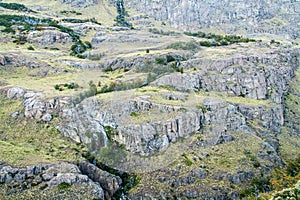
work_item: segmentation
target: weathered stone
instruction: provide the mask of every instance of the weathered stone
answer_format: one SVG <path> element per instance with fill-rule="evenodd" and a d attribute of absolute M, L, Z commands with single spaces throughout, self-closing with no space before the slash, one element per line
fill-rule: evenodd
<path fill-rule="evenodd" d="M 183 91 L 188 91 L 186 90 L 193 91 L 199 91 L 201 88 L 199 76 L 196 74 L 191 73 L 193 74 L 183 73 L 185 74 L 178 73 L 174 73 L 176 74 L 167 75 L 155 81 L 153 84 L 159 86 L 173 86 L 177 89 Z"/>
<path fill-rule="evenodd" d="M 208 171 L 203 169 L 196 168 L 192 170 L 191 175 L 191 176 L 201 179 L 203 179 L 207 177 L 209 173 Z M 201 168 L 203 168 L 202 166 Z"/>
<path fill-rule="evenodd" d="M 244 172 L 245 171 L 240 171 L 236 174 L 232 175 L 231 174 L 227 175 L 227 179 L 230 181 L 234 184 L 239 184 L 247 181 L 247 182 L 249 181 L 255 176 L 253 172 L 252 171 L 248 171 Z"/>
<path fill-rule="evenodd" d="M 41 189 L 45 189 L 48 187 L 57 186 L 62 183 L 66 183 L 72 185 L 76 184 L 82 186 L 86 188 L 90 191 L 92 195 L 104 200 L 104 194 L 103 190 L 99 184 L 93 181 L 87 176 L 82 174 L 78 167 L 75 165 L 70 163 L 60 162 L 61 163 L 45 164 L 41 164 L 34 166 L 29 166 L 25 168 L 15 168 L 7 166 L 0 167 L 0 184 L 7 184 L 13 187 L 22 187 L 23 190 L 29 189 L 30 187 L 34 187 L 38 185 Z M 103 185 L 105 181 L 109 176 L 109 173 L 103 172 L 100 176 L 102 179 Z M 107 173 L 103 179 L 102 176 L 106 173 Z"/>
<path fill-rule="evenodd" d="M 10 53 L 3 53 L 2 55 L 5 57 L 7 66 L 18 67 L 26 66 L 29 69 L 43 68 L 45 70 L 51 67 L 50 66 L 48 63 L 39 60 L 35 57 L 31 57 L 27 55 L 23 54 L 19 52 L 18 53 L 14 53 L 8 52 Z"/>
<path fill-rule="evenodd" d="M 73 7 L 78 8 L 84 7 L 88 7 L 96 5 L 99 3 L 99 0 L 60 0 L 61 3 L 68 4 Z"/>
<path fill-rule="evenodd" d="M 299 2 L 295 1 L 277 1 L 275 2 L 270 0 L 264 1 L 256 1 L 252 0 L 248 1 L 221 1 L 217 0 L 213 1 L 182 0 L 182 1 L 169 0 L 161 2 L 159 1 L 148 1 L 135 0 L 131 1 L 124 1 L 127 8 L 132 8 L 144 13 L 156 19 L 167 23 L 176 28 L 184 30 L 197 30 L 200 28 L 207 28 L 216 27 L 228 33 L 232 33 L 241 30 L 247 30 L 248 33 L 269 33 L 278 35 L 282 35 L 286 37 L 295 38 L 299 37 L 299 25 L 295 25 L 299 19 L 299 15 L 297 11 L 299 8 Z M 277 19 L 286 20 L 290 23 L 278 24 L 275 29 L 263 20 L 272 19 L 272 18 Z M 283 13 L 288 13 L 291 15 L 281 15 L 279 10 Z"/>
<path fill-rule="evenodd" d="M 48 113 L 44 114 L 42 117 L 42 121 L 46 122 L 50 122 L 52 119 L 52 115 Z"/>
<path fill-rule="evenodd" d="M 12 99 L 16 98 L 18 99 L 23 97 L 25 93 L 25 90 L 21 88 L 13 87 L 14 88 L 10 88 L 7 92 L 7 98 Z"/>
<path fill-rule="evenodd" d="M 5 65 L 7 64 L 5 56 L 4 56 L 0 54 L 0 65 L 4 66 Z"/>
<path fill-rule="evenodd" d="M 183 64 L 187 69 L 190 66 L 196 66 L 200 71 L 185 73 L 175 73 L 164 76 L 153 82 L 152 84 L 158 86 L 172 86 L 179 90 L 184 91 L 188 90 L 193 91 L 205 90 L 210 91 L 229 92 L 236 96 L 240 96 L 248 98 L 252 98 L 261 100 L 270 99 L 276 103 L 280 104 L 289 84 L 290 81 L 293 76 L 298 65 L 298 61 L 295 58 L 298 54 L 297 50 L 291 51 L 292 50 L 280 51 L 271 51 L 259 56 L 255 55 L 251 56 L 247 56 L 234 57 L 223 59 L 204 60 L 200 59 L 193 59 Z"/>
<path fill-rule="evenodd" d="M 40 45 L 49 45 L 57 43 L 71 43 L 72 41 L 72 39 L 70 35 L 66 33 L 58 32 L 60 31 L 49 30 L 45 30 L 43 31 L 31 31 L 28 36 L 27 40 L 31 43 L 36 43 Z"/>
<path fill-rule="evenodd" d="M 20 112 L 19 114 L 19 111 L 17 111 L 9 115 L 14 118 L 18 116 L 19 116 Z"/>
<path fill-rule="evenodd" d="M 117 176 L 110 174 L 107 172 L 101 170 L 95 166 L 90 163 L 89 163 L 85 161 L 81 161 L 78 166 L 82 173 L 86 175 L 92 180 L 95 182 L 98 182 L 100 185 L 104 190 L 106 194 L 107 195 L 111 197 L 120 189 L 122 182 L 121 178 Z"/>

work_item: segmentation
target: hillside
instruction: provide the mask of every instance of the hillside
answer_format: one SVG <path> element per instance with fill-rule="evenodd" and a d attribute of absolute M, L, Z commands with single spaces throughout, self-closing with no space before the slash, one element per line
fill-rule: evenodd
<path fill-rule="evenodd" d="M 278 194 L 284 194 L 283 187 L 297 192 L 295 185 L 299 179 L 299 164 L 300 140 L 299 136 L 300 106 L 299 35 L 300 1 L 204 1 L 176 1 L 78 0 L 18 1 L 2 0 L 0 6 L 0 199 L 254 199 L 260 196 L 270 199 L 273 191 L 278 190 Z"/>

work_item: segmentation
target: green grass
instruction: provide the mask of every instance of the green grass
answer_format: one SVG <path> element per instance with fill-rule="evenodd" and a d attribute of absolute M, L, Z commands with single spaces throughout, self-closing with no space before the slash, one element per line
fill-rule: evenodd
<path fill-rule="evenodd" d="M 35 12 L 29 9 L 25 6 L 23 4 L 13 3 L 0 3 L 0 7 L 2 7 L 7 9 L 19 11 L 30 12 Z"/>
<path fill-rule="evenodd" d="M 45 190 L 42 190 L 37 187 L 26 190 L 20 192 L 20 188 L 15 188 L 13 189 L 5 185 L 0 186 L 0 194 L 1 200 L 11 200 L 22 199 L 26 200 L 33 199 L 45 200 L 52 199 L 98 199 L 93 193 L 93 191 L 92 191 L 83 185 L 80 185 L 76 184 L 78 185 L 73 185 L 70 187 L 66 189 L 60 189 L 60 187 L 53 186 L 49 187 Z M 6 192 L 11 192 L 11 194 L 7 195 L 9 194 Z"/>
<path fill-rule="evenodd" d="M 0 158 L 8 164 L 16 166 L 24 166 L 36 164 L 42 162 L 52 162 L 60 160 L 71 161 L 82 159 L 79 153 L 82 149 L 82 145 L 78 145 L 62 137 L 56 128 L 58 124 L 58 120 L 56 117 L 50 124 L 41 123 L 34 120 L 27 119 L 20 114 L 17 118 L 13 118 L 9 116 L 12 112 L 24 110 L 23 109 L 21 100 L 9 100 L 0 95 L 0 122 L 1 120 L 0 129 Z"/>

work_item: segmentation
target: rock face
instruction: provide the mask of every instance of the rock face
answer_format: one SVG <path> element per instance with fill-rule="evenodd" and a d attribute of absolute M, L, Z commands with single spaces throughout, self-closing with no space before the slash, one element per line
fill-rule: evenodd
<path fill-rule="evenodd" d="M 98 4 L 99 2 L 99 0 L 60 0 L 60 2 L 64 4 L 68 4 L 72 7 L 78 8 L 87 7 L 93 6 Z"/>
<path fill-rule="evenodd" d="M 102 102 L 93 98 L 89 98 L 83 101 L 74 108 L 64 110 L 62 115 L 63 119 L 63 123 L 60 127 L 61 132 L 66 136 L 71 138 L 77 142 L 82 142 L 93 146 L 95 150 L 107 145 L 108 135 L 113 140 L 125 145 L 125 148 L 130 151 L 144 155 L 150 155 L 158 151 L 162 151 L 166 149 L 170 142 L 175 142 L 180 137 L 188 137 L 190 134 L 200 130 L 200 123 L 203 114 L 199 111 L 189 111 L 184 108 L 177 106 L 171 106 L 153 103 L 144 99 L 141 97 L 129 101 L 119 102 L 112 102 L 108 107 Z M 126 122 L 126 118 L 128 119 L 132 113 L 145 111 L 149 112 L 159 110 L 167 115 L 177 114 L 178 115 L 165 121 L 159 121 L 139 123 L 134 123 Z M 111 133 L 116 130 L 117 134 Z M 106 107 L 105 110 L 100 107 Z"/>
<path fill-rule="evenodd" d="M 183 91 L 187 90 L 194 91 L 205 90 L 210 91 L 229 92 L 236 96 L 242 96 L 257 99 L 270 99 L 277 103 L 281 103 L 283 96 L 286 92 L 290 81 L 294 75 L 298 65 L 297 57 L 300 53 L 297 51 L 277 51 L 272 51 L 262 56 L 246 56 L 234 57 L 226 59 L 206 60 L 208 61 L 195 59 L 183 64 L 187 68 L 193 66 L 201 70 L 200 71 L 183 74 L 177 73 L 165 76 L 157 80 L 152 84 L 159 86 L 167 85 Z"/>
<path fill-rule="evenodd" d="M 27 37 L 28 42 L 32 43 L 36 43 L 40 45 L 48 45 L 60 43 L 71 43 L 72 41 L 72 39 L 69 34 L 53 30 L 47 30 L 43 31 L 31 31 L 28 35 L 28 39 Z"/>
<path fill-rule="evenodd" d="M 299 16 L 300 3 L 296 1 L 279 0 L 273 1 L 269 0 L 265 1 L 256 1 L 252 0 L 240 1 L 230 1 L 228 0 L 224 1 L 216 0 L 210 1 L 204 0 L 200 1 L 196 0 L 184 0 L 180 1 L 176 0 L 159 1 L 141 0 L 132 0 L 130 1 L 124 1 L 127 7 L 136 9 L 158 20 L 167 22 L 171 25 L 179 29 L 190 30 L 202 28 L 217 27 L 228 33 L 236 32 L 238 30 L 247 30 L 248 33 L 263 33 L 282 34 L 292 38 L 296 38 L 299 37 L 299 25 L 297 25 L 297 21 L 299 21 L 300 15 Z M 280 23 L 275 26 L 271 22 L 280 20 L 278 19 L 282 19 L 288 23 Z"/>
<path fill-rule="evenodd" d="M 34 187 L 38 187 L 44 189 L 48 187 L 59 186 L 60 184 L 79 185 L 89 189 L 86 191 L 90 191 L 90 196 L 99 199 L 104 199 L 104 192 L 98 182 L 94 182 L 90 179 L 88 175 L 84 175 L 79 169 L 76 165 L 68 163 L 60 162 L 61 163 L 47 164 L 41 164 L 33 166 L 28 166 L 25 168 L 14 168 L 10 166 L 0 166 L 0 185 L 4 184 L 17 186 L 22 185 L 23 190 L 25 190 Z"/>
<path fill-rule="evenodd" d="M 25 109 L 24 112 L 24 116 L 28 118 L 46 122 L 48 122 L 52 120 L 52 115 L 54 114 L 58 114 L 62 109 L 65 105 L 69 103 L 70 99 L 65 97 L 48 99 L 43 99 L 43 94 L 38 92 L 28 91 L 25 90 L 21 88 L 16 87 L 12 87 L 10 88 L 5 88 L 0 91 L 2 93 L 8 97 L 6 98 L 13 99 L 23 99 L 23 105 Z"/>
<path fill-rule="evenodd" d="M 63 98 L 43 99 L 38 98 L 42 96 L 42 93 L 28 92 L 25 94 L 23 100 L 24 98 L 23 104 L 25 108 L 24 112 L 25 116 L 26 117 L 47 122 L 51 121 L 53 113 L 54 114 L 59 113 L 64 106 L 69 103 L 69 99 L 67 98 Z"/>
<path fill-rule="evenodd" d="M 38 60 L 35 58 L 27 56 L 19 52 L 15 53 L 4 53 L 0 54 L 0 65 L 7 66 L 19 67 L 24 66 L 28 67 L 30 69 L 40 68 L 44 68 L 46 70 L 50 68 L 50 65 L 44 62 L 42 62 Z"/>
<path fill-rule="evenodd" d="M 6 60 L 4 56 L 0 54 L 0 65 L 4 66 L 5 64 L 6 66 Z"/>
<path fill-rule="evenodd" d="M 106 199 L 109 199 L 120 189 L 122 182 L 121 178 L 117 176 L 111 174 L 107 172 L 101 170 L 95 166 L 90 163 L 89 163 L 85 161 L 81 161 L 78 166 L 82 173 L 86 175 L 92 180 L 95 182 L 99 183 L 100 185 L 104 190 Z"/>
<path fill-rule="evenodd" d="M 141 96 L 124 101 L 112 101 L 108 104 L 93 97 L 86 99 L 71 109 L 64 109 L 62 113 L 62 124 L 58 127 L 63 135 L 72 139 L 77 142 L 82 142 L 86 144 L 94 151 L 98 151 L 101 147 L 106 146 L 109 140 L 123 144 L 126 150 L 143 155 L 152 155 L 167 149 L 171 142 L 175 142 L 180 138 L 184 138 L 188 137 L 193 133 L 200 132 L 204 126 L 208 137 L 202 146 L 210 146 L 232 141 L 234 137 L 230 135 L 229 131 L 234 131 L 253 132 L 252 127 L 247 126 L 246 121 L 251 121 L 260 120 L 258 126 L 263 128 L 267 131 L 260 132 L 261 136 L 273 145 L 276 150 L 278 147 L 278 142 L 274 133 L 278 132 L 283 123 L 283 110 L 281 106 L 275 106 L 268 109 L 264 106 L 256 106 L 234 105 L 221 100 L 208 98 L 204 100 L 203 106 L 198 109 L 179 106 L 174 106 L 156 103 L 151 101 L 148 96 Z M 150 115 L 161 115 L 160 119 L 152 119 Z M 140 120 L 137 118 L 145 118 L 145 120 Z"/>

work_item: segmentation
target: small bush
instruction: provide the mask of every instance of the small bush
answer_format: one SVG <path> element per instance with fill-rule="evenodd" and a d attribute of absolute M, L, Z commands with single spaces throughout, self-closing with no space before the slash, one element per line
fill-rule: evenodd
<path fill-rule="evenodd" d="M 190 42 L 177 42 L 173 43 L 168 46 L 167 45 L 167 49 L 185 50 L 199 50 L 200 48 L 200 47 L 197 42 L 193 41 L 188 41 Z"/>
<path fill-rule="evenodd" d="M 109 66 L 103 70 L 105 71 L 103 72 L 112 72 L 113 70 L 111 66 Z"/>
<path fill-rule="evenodd" d="M 50 50 L 56 51 L 57 50 L 61 50 L 59 48 L 53 47 L 55 48 L 50 48 Z M 46 47 L 45 48 L 46 50 Z"/>
<path fill-rule="evenodd" d="M 64 183 L 60 183 L 57 187 L 58 190 L 66 190 L 70 188 L 72 186 L 68 183 L 62 182 Z"/>
<path fill-rule="evenodd" d="M 35 50 L 34 47 L 30 46 L 26 49 L 34 51 Z"/>
<path fill-rule="evenodd" d="M 191 166 L 193 163 L 187 156 L 184 152 L 182 155 L 184 158 L 184 162 L 187 166 Z"/>
<path fill-rule="evenodd" d="M 76 57 L 81 59 L 85 59 L 85 57 L 81 54 L 77 54 Z"/>
<path fill-rule="evenodd" d="M 171 55 L 167 55 L 166 57 L 167 63 L 172 62 L 177 60 Z"/>
<path fill-rule="evenodd" d="M 166 60 L 163 58 L 157 57 L 159 58 L 155 58 L 156 65 L 157 64 L 165 65 L 166 64 Z"/>
<path fill-rule="evenodd" d="M 103 53 L 99 53 L 97 54 L 90 54 L 86 57 L 90 60 L 96 61 L 99 60 L 104 56 L 106 55 Z"/>
<path fill-rule="evenodd" d="M 118 135 L 118 131 L 112 127 L 110 126 L 105 126 L 104 129 L 108 139 L 109 139 L 111 142 L 114 135 Z"/>
<path fill-rule="evenodd" d="M 59 90 L 60 86 L 57 84 L 54 86 L 55 90 Z"/>
<path fill-rule="evenodd" d="M 138 117 L 139 115 L 139 114 L 135 112 L 132 112 L 131 111 L 130 116 L 134 117 Z"/>
<path fill-rule="evenodd" d="M 75 44 L 71 46 L 71 49 L 72 53 L 70 54 L 75 55 L 80 54 L 84 52 L 85 50 L 86 52 L 86 46 L 80 41 Z"/>
<path fill-rule="evenodd" d="M 92 44 L 88 41 L 83 42 L 85 43 L 86 47 L 86 48 L 91 49 L 92 48 Z"/>

